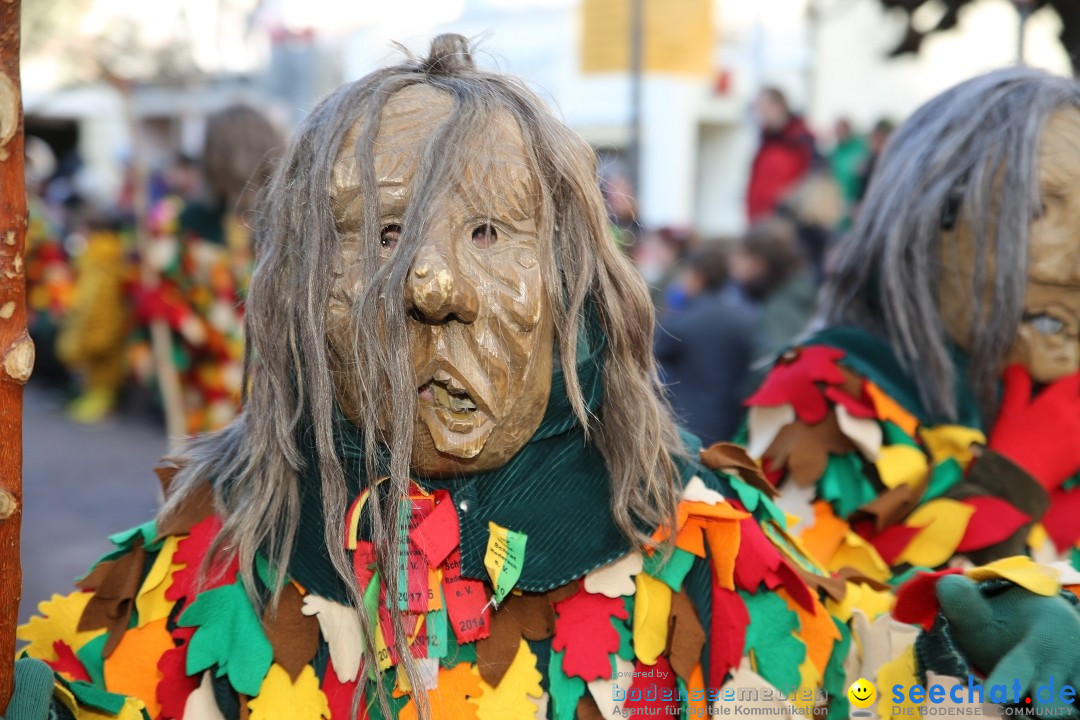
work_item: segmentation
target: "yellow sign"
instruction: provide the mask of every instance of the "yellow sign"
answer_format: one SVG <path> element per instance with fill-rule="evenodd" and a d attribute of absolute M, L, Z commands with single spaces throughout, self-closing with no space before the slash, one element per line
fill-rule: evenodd
<path fill-rule="evenodd" d="M 640 0 L 642 7 L 642 25 L 643 45 L 642 68 L 644 72 L 698 75 L 711 73 L 714 32 L 712 18 L 713 0 Z M 583 73 L 628 72 L 631 68 L 631 34 L 632 0 L 583 0 L 582 69 Z"/>

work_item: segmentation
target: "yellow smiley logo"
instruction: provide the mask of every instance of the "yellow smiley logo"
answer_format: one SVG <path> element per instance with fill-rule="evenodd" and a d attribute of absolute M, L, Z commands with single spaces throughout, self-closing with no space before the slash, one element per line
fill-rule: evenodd
<path fill-rule="evenodd" d="M 876 698 L 876 687 L 865 679 L 860 678 L 849 687 L 848 693 L 848 697 L 851 704 L 858 708 L 868 708 L 873 704 Z"/>

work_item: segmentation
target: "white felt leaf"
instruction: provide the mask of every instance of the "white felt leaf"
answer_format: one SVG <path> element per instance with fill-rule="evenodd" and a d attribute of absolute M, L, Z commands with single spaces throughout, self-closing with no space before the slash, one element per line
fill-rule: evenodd
<path fill-rule="evenodd" d="M 626 595 L 634 594 L 636 587 L 634 577 L 642 571 L 643 565 L 643 559 L 641 554 L 635 551 L 609 564 L 595 570 L 585 576 L 584 581 L 585 590 L 590 593 L 603 595 L 610 598 L 616 598 Z"/>
<path fill-rule="evenodd" d="M 615 655 L 615 676 L 610 679 L 597 679 L 588 683 L 589 690 L 601 714 L 605 718 L 623 714 L 623 707 L 625 703 L 625 693 L 622 700 L 614 700 L 614 685 L 618 684 L 624 692 L 632 683 L 632 677 L 635 665 L 631 662 Z"/>
<path fill-rule="evenodd" d="M 729 681 L 723 685 L 723 691 L 730 689 L 734 691 L 736 707 L 742 707 L 748 709 L 750 713 L 789 720 L 797 716 L 795 707 L 781 697 L 782 692 L 751 669 L 750 659 L 744 656 L 738 668 Z M 712 704 L 717 715 L 721 714 L 724 692 L 721 692 L 721 699 Z"/>
<path fill-rule="evenodd" d="M 750 456 L 756 460 L 761 458 L 782 429 L 796 420 L 796 414 L 794 408 L 790 403 L 780 406 L 754 406 L 749 409 L 748 416 L 748 431 L 749 439 L 747 451 Z"/>
<path fill-rule="evenodd" d="M 724 497 L 718 492 L 707 487 L 701 478 L 695 475 L 686 485 L 683 492 L 682 500 L 700 502 L 711 505 L 715 505 L 724 501 Z"/>
<path fill-rule="evenodd" d="M 812 485 L 806 486 L 800 486 L 795 483 L 788 483 L 781 494 L 775 501 L 776 505 L 787 515 L 797 517 L 799 521 L 786 528 L 789 534 L 797 537 L 806 528 L 813 525 L 815 517 L 813 506 L 816 494 L 816 486 Z"/>
<path fill-rule="evenodd" d="M 853 416 L 843 405 L 836 405 L 835 412 L 837 423 L 840 429 L 856 446 L 869 461 L 875 462 L 879 459 L 883 438 L 883 432 L 880 424 L 876 419 L 860 418 Z"/>
<path fill-rule="evenodd" d="M 217 704 L 214 694 L 211 674 L 209 670 L 204 673 L 199 686 L 188 697 L 185 704 L 183 720 L 225 720 Z"/>
<path fill-rule="evenodd" d="M 359 617 L 352 608 L 316 595 L 309 594 L 304 597 L 303 615 L 317 617 L 323 637 L 327 641 L 334 669 L 339 681 L 344 683 L 354 681 L 358 674 L 363 652 L 363 636 Z"/>

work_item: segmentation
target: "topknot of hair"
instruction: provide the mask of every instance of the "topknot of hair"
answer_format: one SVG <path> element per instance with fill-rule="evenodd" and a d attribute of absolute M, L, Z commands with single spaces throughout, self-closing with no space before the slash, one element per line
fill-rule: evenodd
<path fill-rule="evenodd" d="M 469 40 L 462 35 L 453 33 L 447 33 L 436 36 L 432 41 L 428 56 L 422 63 L 422 68 L 426 73 L 436 75 L 453 75 L 475 70 L 475 65 L 473 60 Z"/>

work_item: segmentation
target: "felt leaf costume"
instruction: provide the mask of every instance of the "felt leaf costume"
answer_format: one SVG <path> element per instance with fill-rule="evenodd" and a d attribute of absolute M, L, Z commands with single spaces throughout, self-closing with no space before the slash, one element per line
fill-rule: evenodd
<path fill-rule="evenodd" d="M 956 390 L 961 423 L 939 423 L 922 406 L 912 378 L 885 343 L 858 329 L 841 327 L 826 330 L 782 356 L 759 390 L 747 400 L 750 410 L 746 439 L 781 492 L 780 507 L 800 518 L 797 533 L 813 556 L 832 572 L 894 582 L 910 568 L 943 568 L 956 554 L 978 563 L 1050 546 L 1038 523 L 1050 507 L 1063 506 L 1074 493 L 1070 481 L 1050 493 L 1013 461 L 995 451 L 964 382 Z M 1078 526 L 1073 533 L 1053 535 L 1059 552 L 1068 551 L 1080 535 Z M 965 357 L 955 354 L 959 376 L 964 377 Z"/>

